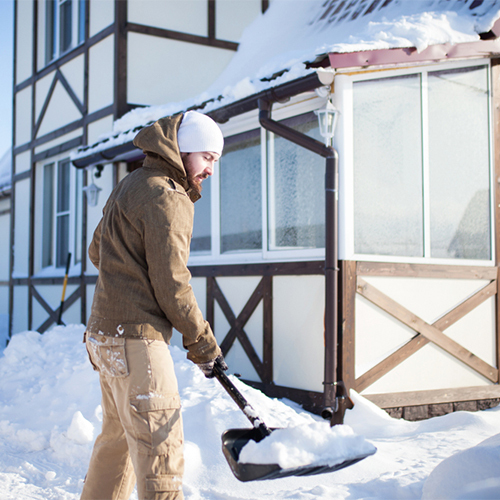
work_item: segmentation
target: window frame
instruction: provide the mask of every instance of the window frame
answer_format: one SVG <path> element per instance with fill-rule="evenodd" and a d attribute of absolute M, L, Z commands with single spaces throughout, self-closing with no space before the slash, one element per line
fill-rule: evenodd
<path fill-rule="evenodd" d="M 260 129 L 261 152 L 262 200 L 262 248 L 258 250 L 240 251 L 232 253 L 221 253 L 220 239 L 221 235 L 220 220 L 220 170 L 217 164 L 211 179 L 211 250 L 203 252 L 190 252 L 189 265 L 214 265 L 256 263 L 263 263 L 273 261 L 305 261 L 322 260 L 326 257 L 324 248 L 299 248 L 275 250 L 269 250 L 269 234 L 268 199 L 270 176 L 268 164 L 268 149 L 267 134 L 272 134 L 259 126 L 258 117 L 258 111 L 253 111 L 221 125 L 225 137 L 227 138 L 255 130 Z M 312 112 L 324 105 L 324 100 L 312 94 L 292 98 L 287 104 L 274 104 L 272 119 L 279 121 Z"/>
<path fill-rule="evenodd" d="M 45 55 L 44 59 L 45 65 L 48 65 L 80 45 L 85 42 L 85 25 L 86 7 L 85 0 L 45 0 L 44 17 Z M 61 47 L 62 40 L 61 33 L 61 10 L 68 1 L 71 5 L 71 31 L 68 46 L 62 50 Z"/>
<path fill-rule="evenodd" d="M 492 121 L 491 74 L 491 60 L 486 58 L 415 66 L 403 68 L 362 71 L 355 73 L 338 73 L 335 78 L 335 104 L 340 112 L 335 141 L 339 154 L 340 183 L 339 214 L 339 259 L 346 260 L 425 264 L 493 266 L 495 261 L 495 238 L 494 195 L 494 130 Z M 353 86 L 355 82 L 408 75 L 420 73 L 422 81 L 421 103 L 422 149 L 423 160 L 422 165 L 423 196 L 424 256 L 409 257 L 373 254 L 359 254 L 354 251 L 354 151 L 353 128 Z M 488 80 L 488 120 L 490 203 L 489 211 L 490 219 L 490 260 L 430 257 L 430 184 L 428 126 L 427 74 L 433 72 L 476 67 L 487 66 Z"/>
<path fill-rule="evenodd" d="M 78 275 L 81 264 L 82 250 L 78 251 L 76 245 L 81 244 L 83 225 L 83 205 L 85 198 L 82 193 L 77 191 L 82 189 L 82 171 L 73 167 L 67 154 L 59 157 L 53 157 L 37 164 L 37 178 L 42 188 L 36 192 L 40 193 L 35 205 L 40 208 L 43 225 L 35 235 L 35 239 L 38 257 L 35 258 L 35 276 L 59 275 L 64 274 L 67 256 L 62 256 L 58 265 L 57 259 L 60 245 L 57 220 L 62 216 L 68 217 L 68 229 L 67 236 L 68 240 L 65 245 L 71 254 L 70 272 Z M 63 167 L 67 169 L 69 189 L 67 210 L 59 210 L 60 206 L 59 191 L 60 175 Z M 52 165 L 52 186 L 46 186 L 46 178 L 45 171 Z M 46 221 L 46 212 L 48 208 L 52 216 L 51 221 Z M 46 248 L 50 248 L 51 254 L 47 260 Z M 49 203 L 45 197 L 51 194 L 52 198 Z M 50 234 L 45 230 L 50 227 Z"/>

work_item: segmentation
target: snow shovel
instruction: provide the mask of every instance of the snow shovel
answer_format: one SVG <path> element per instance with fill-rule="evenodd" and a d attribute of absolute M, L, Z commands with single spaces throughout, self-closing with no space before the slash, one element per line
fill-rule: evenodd
<path fill-rule="evenodd" d="M 240 463 L 238 459 L 241 450 L 251 440 L 259 442 L 271 434 L 276 428 L 270 428 L 260 419 L 255 411 L 221 368 L 215 365 L 214 370 L 215 376 L 230 396 L 253 425 L 251 429 L 245 428 L 227 429 L 222 435 L 222 451 L 235 477 L 242 482 L 280 478 L 290 476 L 300 476 L 313 475 L 335 471 L 354 464 L 370 455 L 371 453 L 354 457 L 334 465 L 314 465 L 283 469 L 279 465 L 274 463 L 264 464 Z"/>

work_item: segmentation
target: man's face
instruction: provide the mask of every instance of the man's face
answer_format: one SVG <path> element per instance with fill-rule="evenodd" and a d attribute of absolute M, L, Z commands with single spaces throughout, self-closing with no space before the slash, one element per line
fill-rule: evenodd
<path fill-rule="evenodd" d="M 201 182 L 213 174 L 214 168 L 214 164 L 220 157 L 220 155 L 214 152 L 196 152 L 194 153 L 181 153 L 181 157 L 188 177 L 188 182 L 191 188 L 195 190 L 196 192 L 201 193 L 202 187 Z"/>

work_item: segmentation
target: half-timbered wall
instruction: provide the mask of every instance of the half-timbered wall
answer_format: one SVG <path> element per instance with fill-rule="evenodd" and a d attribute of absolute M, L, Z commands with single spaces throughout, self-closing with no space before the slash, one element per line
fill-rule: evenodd
<path fill-rule="evenodd" d="M 53 0 L 15 1 L 15 29 L 13 155 L 13 171 L 11 231 L 12 245 L 11 255 L 9 309 L 13 332 L 31 328 L 43 332 L 53 325 L 58 315 L 64 269 L 61 251 L 72 253 L 63 321 L 86 322 L 95 281 L 95 271 L 87 255 L 87 247 L 102 212 L 103 205 L 120 176 L 118 165 L 107 164 L 102 171 L 94 170 L 63 172 L 73 148 L 97 141 L 100 135 L 112 129 L 115 120 L 137 105 L 160 104 L 191 97 L 205 90 L 226 65 L 238 46 L 237 41 L 245 26 L 267 7 L 268 0 L 243 1 L 237 10 L 234 4 L 225 0 L 205 0 L 193 2 L 165 1 L 107 0 L 69 1 L 64 4 L 71 10 L 71 22 L 60 22 L 69 11 Z M 97 207 L 89 206 L 81 188 L 94 182 L 102 189 Z M 67 196 L 61 198 L 61 185 L 67 181 Z M 64 224 L 60 231 L 57 224 Z"/>

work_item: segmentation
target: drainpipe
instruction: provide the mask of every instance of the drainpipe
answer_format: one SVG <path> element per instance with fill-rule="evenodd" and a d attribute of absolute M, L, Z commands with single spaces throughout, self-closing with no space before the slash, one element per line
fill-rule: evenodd
<path fill-rule="evenodd" d="M 324 384 L 324 407 L 322 413 L 323 418 L 330 420 L 332 426 L 342 423 L 345 409 L 352 406 L 352 402 L 348 397 L 343 382 L 337 380 L 338 341 L 338 208 L 338 153 L 333 147 L 329 147 L 310 137 L 271 119 L 272 101 L 263 98 L 258 100 L 260 124 L 267 130 L 325 158 L 326 162 L 325 183 L 325 323 L 325 357 Z"/>

